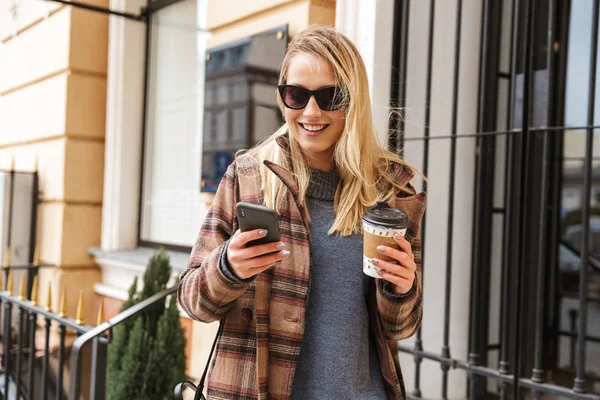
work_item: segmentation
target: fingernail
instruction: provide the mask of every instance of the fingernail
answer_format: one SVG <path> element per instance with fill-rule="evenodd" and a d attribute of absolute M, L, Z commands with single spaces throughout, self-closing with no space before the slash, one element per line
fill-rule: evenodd
<path fill-rule="evenodd" d="M 371 264 L 376 265 L 380 264 L 379 263 L 379 260 L 375 259 L 371 259 Z"/>
<path fill-rule="evenodd" d="M 381 252 L 379 253 L 384 253 L 385 251 L 385 247 L 383 246 L 377 246 L 377 251 Z"/>
<path fill-rule="evenodd" d="M 374 268 L 377 274 L 379 275 L 383 275 L 383 272 L 378 268 Z"/>
<path fill-rule="evenodd" d="M 282 251 L 282 256 L 285 257 L 289 256 L 290 254 L 290 252 L 286 250 Z"/>
<path fill-rule="evenodd" d="M 283 243 L 279 243 L 276 247 L 281 250 L 281 249 L 285 248 L 285 244 Z"/>
<path fill-rule="evenodd" d="M 398 233 L 395 233 L 394 236 L 395 239 L 399 240 L 401 237 L 402 236 Z"/>
<path fill-rule="evenodd" d="M 262 229 L 262 230 L 259 231 L 259 235 L 264 236 L 267 234 L 267 230 Z"/>

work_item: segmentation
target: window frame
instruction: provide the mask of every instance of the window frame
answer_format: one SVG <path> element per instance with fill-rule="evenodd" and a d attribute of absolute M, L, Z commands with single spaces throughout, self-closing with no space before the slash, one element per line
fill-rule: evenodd
<path fill-rule="evenodd" d="M 156 13 L 165 8 L 185 0 L 147 0 L 147 8 L 146 37 L 145 56 L 144 79 L 144 92 L 143 103 L 142 124 L 141 159 L 140 174 L 138 191 L 138 195 L 139 200 L 137 209 L 138 213 L 137 236 L 137 247 L 161 248 L 172 251 L 188 253 L 191 252 L 192 246 L 179 245 L 142 239 L 143 202 L 144 180 L 146 157 L 148 114 L 149 91 L 150 87 L 149 82 L 150 58 L 152 21 Z"/>
<path fill-rule="evenodd" d="M 189 253 L 193 246 L 180 245 L 149 240 L 142 238 L 144 191 L 144 175 L 146 171 L 146 156 L 149 94 L 150 86 L 149 78 L 152 34 L 151 30 L 154 13 L 184 0 L 157 0 L 148 4 L 148 19 L 146 27 L 146 36 L 144 88 L 143 114 L 140 175 L 138 192 L 139 194 L 137 236 L 137 247 L 163 248 L 169 250 Z M 247 123 L 249 130 L 246 135 L 247 142 L 245 146 L 249 147 L 253 145 L 254 108 L 260 107 L 280 110 L 275 106 L 253 98 L 253 85 L 258 84 L 276 85 L 278 81 L 278 76 L 261 76 L 267 73 L 272 75 L 272 72 L 257 66 L 243 65 L 232 70 L 210 74 L 207 70 L 203 90 L 209 87 L 217 87 L 212 83 L 208 83 L 208 75 L 213 75 L 213 79 L 229 78 L 246 85 L 247 89 L 247 99 L 238 103 L 246 108 L 247 118 Z M 250 43 L 254 37 L 265 35 L 273 35 L 284 42 L 286 48 L 289 41 L 289 24 L 285 24 L 257 32 L 240 39 L 206 50 L 207 55 L 215 52 L 235 47 L 246 42 Z M 202 190 L 200 180 L 197 188 L 201 198 L 211 201 L 215 192 Z M 202 163 L 205 155 L 205 149 L 202 145 L 201 158 L 195 162 Z M 222 107 L 230 112 L 231 104 Z M 228 124 L 233 116 L 228 114 Z M 208 107 L 204 103 L 204 113 Z M 220 107 L 213 104 L 211 108 Z M 279 122 L 283 122 L 282 116 Z"/>

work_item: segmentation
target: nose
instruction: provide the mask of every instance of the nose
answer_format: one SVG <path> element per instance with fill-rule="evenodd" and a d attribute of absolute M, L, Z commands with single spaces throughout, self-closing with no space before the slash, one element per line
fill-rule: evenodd
<path fill-rule="evenodd" d="M 303 115 L 307 117 L 311 117 L 313 118 L 321 116 L 321 112 L 322 112 L 318 105 L 314 96 L 311 96 L 305 108 L 304 107 Z"/>

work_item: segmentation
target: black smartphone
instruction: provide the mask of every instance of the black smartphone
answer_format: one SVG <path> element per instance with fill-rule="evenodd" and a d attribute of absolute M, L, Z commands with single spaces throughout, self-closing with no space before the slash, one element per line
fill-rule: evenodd
<path fill-rule="evenodd" d="M 248 242 L 246 246 L 250 246 L 275 242 L 280 240 L 280 235 L 278 227 L 276 211 L 268 207 L 244 202 L 238 202 L 236 206 L 238 222 L 241 232 L 251 231 L 257 229 L 266 229 L 268 232 L 265 237 Z"/>

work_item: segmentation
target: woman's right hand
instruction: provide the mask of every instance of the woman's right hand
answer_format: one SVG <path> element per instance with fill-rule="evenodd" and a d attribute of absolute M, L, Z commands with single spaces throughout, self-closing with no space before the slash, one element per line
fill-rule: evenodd
<path fill-rule="evenodd" d="M 229 244 L 227 251 L 227 259 L 228 265 L 234 274 L 241 279 L 247 279 L 256 275 L 262 272 L 289 255 L 289 251 L 284 250 L 285 244 L 281 242 L 276 242 L 265 244 L 246 247 L 247 243 L 253 240 L 259 239 L 267 235 L 267 231 L 262 229 L 259 229 L 241 233 L 240 229 L 236 231 Z"/>

